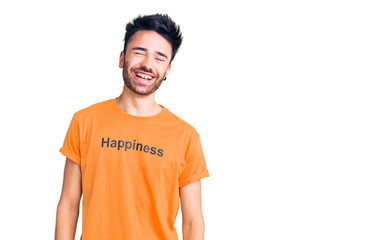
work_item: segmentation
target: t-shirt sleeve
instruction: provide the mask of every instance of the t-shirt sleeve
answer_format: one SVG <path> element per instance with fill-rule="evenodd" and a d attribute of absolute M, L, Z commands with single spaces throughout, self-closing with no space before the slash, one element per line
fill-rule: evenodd
<path fill-rule="evenodd" d="M 208 172 L 205 158 L 203 152 L 201 144 L 199 135 L 197 133 L 190 139 L 185 156 L 185 165 L 183 170 L 178 179 L 179 183 L 179 187 L 183 187 L 187 185 L 192 182 L 196 181 L 209 176 L 209 172 Z"/>
<path fill-rule="evenodd" d="M 80 128 L 77 116 L 75 114 L 72 119 L 65 137 L 63 145 L 60 149 L 60 152 L 65 156 L 73 161 L 80 166 L 81 165 L 80 148 Z"/>

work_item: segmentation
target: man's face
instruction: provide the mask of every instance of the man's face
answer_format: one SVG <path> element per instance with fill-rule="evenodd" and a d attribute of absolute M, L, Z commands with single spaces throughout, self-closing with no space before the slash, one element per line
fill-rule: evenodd
<path fill-rule="evenodd" d="M 135 33 L 128 42 L 125 54 L 121 52 L 119 65 L 123 70 L 123 77 L 125 85 L 132 91 L 140 95 L 149 95 L 155 92 L 160 86 L 163 80 L 167 75 L 171 66 L 170 62 L 172 51 L 171 45 L 167 40 L 157 33 L 153 31 L 140 30 Z"/>

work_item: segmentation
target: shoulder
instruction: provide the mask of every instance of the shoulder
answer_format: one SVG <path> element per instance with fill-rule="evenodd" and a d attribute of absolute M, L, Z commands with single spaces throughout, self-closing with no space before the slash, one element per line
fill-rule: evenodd
<path fill-rule="evenodd" d="M 169 120 L 170 123 L 174 125 L 177 131 L 182 133 L 183 134 L 194 137 L 199 137 L 199 135 L 197 131 L 194 126 L 180 117 L 173 113 L 167 109 Z"/>
<path fill-rule="evenodd" d="M 84 119 L 88 118 L 92 116 L 96 116 L 98 114 L 104 114 L 110 106 L 111 101 L 113 101 L 113 99 L 109 99 L 109 100 L 102 101 L 91 105 L 78 111 L 74 114 L 74 118 L 79 119 Z"/>

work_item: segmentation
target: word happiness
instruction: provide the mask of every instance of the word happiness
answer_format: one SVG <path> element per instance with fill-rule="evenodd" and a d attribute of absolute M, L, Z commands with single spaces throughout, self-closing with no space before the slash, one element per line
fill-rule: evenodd
<path fill-rule="evenodd" d="M 119 140 L 110 140 L 110 138 L 104 139 L 106 138 L 102 138 L 101 148 L 105 148 L 103 147 L 111 148 L 115 148 L 119 151 L 121 149 L 125 151 L 130 150 L 142 151 L 146 153 L 149 153 L 153 155 L 157 154 L 157 156 L 162 157 L 163 155 L 163 149 L 156 149 L 156 147 L 151 147 L 147 145 L 143 145 L 142 143 L 137 143 L 134 139 L 133 142 L 129 141 Z"/>

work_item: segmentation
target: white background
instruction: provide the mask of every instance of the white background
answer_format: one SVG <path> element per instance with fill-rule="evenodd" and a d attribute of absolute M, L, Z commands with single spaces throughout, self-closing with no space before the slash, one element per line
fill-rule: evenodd
<path fill-rule="evenodd" d="M 211 177 L 202 180 L 203 211 L 206 225 L 205 240 L 344 239 L 391 239 L 391 161 L 390 67 L 391 61 L 390 6 L 387 1 L 245 1 L 41 1 L 2 1 L 0 6 L 1 120 L 0 214 L 1 222 L 0 239 L 53 239 L 57 204 L 60 197 L 65 159 L 59 152 L 73 113 L 94 103 L 119 96 L 124 86 L 117 60 L 122 49 L 126 23 L 139 14 L 167 13 L 182 27 L 184 39 L 167 80 L 157 92 L 157 101 L 194 126 L 200 133 Z M 179 210 L 176 225 L 181 240 L 181 216 Z M 80 239 L 81 221 L 80 215 L 76 238 Z"/>

